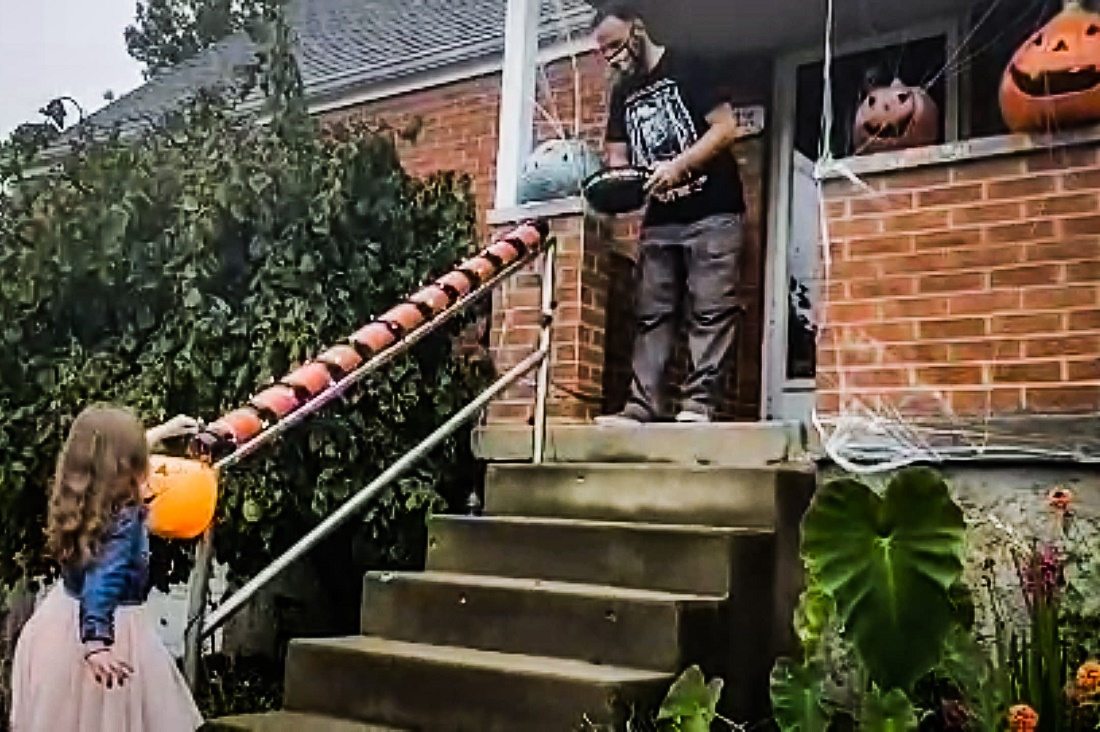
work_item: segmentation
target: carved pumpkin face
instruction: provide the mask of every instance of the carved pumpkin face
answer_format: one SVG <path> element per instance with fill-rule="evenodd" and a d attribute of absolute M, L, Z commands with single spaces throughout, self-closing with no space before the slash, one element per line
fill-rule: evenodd
<path fill-rule="evenodd" d="M 890 86 L 870 89 L 856 115 L 853 132 L 856 155 L 896 150 L 933 144 L 939 139 L 939 120 L 938 107 L 927 92 L 922 87 L 911 87 L 896 78 Z"/>
<path fill-rule="evenodd" d="M 214 519 L 218 495 L 218 484 L 217 475 L 211 467 L 202 462 L 152 454 L 150 458 L 150 473 L 147 488 L 146 502 L 149 512 L 147 521 L 150 532 L 165 539 L 190 540 L 202 534 Z"/>
<path fill-rule="evenodd" d="M 1100 14 L 1083 9 L 1079 3 L 1070 0 L 1063 11 L 1029 39 L 1015 54 L 1003 77 L 1000 92 L 1000 102 L 1003 118 L 1012 132 L 1050 131 L 1100 121 Z"/>

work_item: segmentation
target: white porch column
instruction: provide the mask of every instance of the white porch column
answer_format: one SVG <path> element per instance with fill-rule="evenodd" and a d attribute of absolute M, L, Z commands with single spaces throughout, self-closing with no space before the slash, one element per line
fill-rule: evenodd
<path fill-rule="evenodd" d="M 502 86 L 496 167 L 496 184 L 495 207 L 501 210 L 517 205 L 519 180 L 523 164 L 532 149 L 541 0 L 508 0 L 505 27 L 505 46 L 503 60 Z"/>

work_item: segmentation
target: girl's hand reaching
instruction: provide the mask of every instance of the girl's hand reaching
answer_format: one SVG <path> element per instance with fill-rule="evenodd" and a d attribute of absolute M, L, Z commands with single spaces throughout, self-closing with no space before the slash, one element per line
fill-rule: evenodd
<path fill-rule="evenodd" d="M 159 426 L 149 429 L 146 434 L 148 444 L 153 447 L 168 439 L 175 437 L 194 435 L 200 430 L 201 426 L 198 420 L 184 415 L 179 415 Z"/>
<path fill-rule="evenodd" d="M 120 658 L 111 647 L 98 645 L 89 648 L 85 656 L 85 662 L 96 682 L 111 690 L 114 686 L 122 687 L 125 683 L 134 673 L 133 667 L 127 662 Z"/>

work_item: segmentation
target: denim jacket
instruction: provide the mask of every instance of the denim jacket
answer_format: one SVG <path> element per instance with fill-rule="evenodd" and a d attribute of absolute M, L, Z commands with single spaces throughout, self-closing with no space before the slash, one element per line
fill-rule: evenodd
<path fill-rule="evenodd" d="M 130 506 L 122 509 L 117 513 L 102 534 L 96 555 L 91 562 L 81 565 L 68 565 L 62 568 L 62 579 L 67 592 L 79 601 L 79 617 L 81 642 L 98 641 L 111 645 L 114 641 L 114 613 L 119 606 L 144 604 L 149 594 L 148 569 L 149 541 L 145 521 L 146 508 L 139 506 Z"/>

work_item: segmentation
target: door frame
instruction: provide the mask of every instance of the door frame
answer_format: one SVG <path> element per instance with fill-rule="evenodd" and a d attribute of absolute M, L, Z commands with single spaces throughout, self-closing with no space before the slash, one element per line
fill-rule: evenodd
<path fill-rule="evenodd" d="M 823 61 L 824 50 L 816 47 L 789 52 L 776 58 L 773 80 L 772 117 L 775 122 L 769 167 L 767 240 L 765 268 L 765 298 L 761 414 L 762 420 L 791 420 L 808 421 L 809 415 L 804 414 L 807 401 L 812 404 L 817 382 L 813 379 L 788 379 L 786 375 L 788 327 L 788 251 L 796 112 L 797 72 L 801 65 Z M 878 34 L 834 46 L 833 56 L 843 56 L 939 35 L 946 36 L 946 52 L 949 64 L 954 61 L 966 26 L 965 13 L 957 17 L 949 16 L 914 25 L 899 31 Z M 957 74 L 947 74 L 945 80 L 945 142 L 953 142 L 959 138 L 959 93 L 962 82 Z"/>

